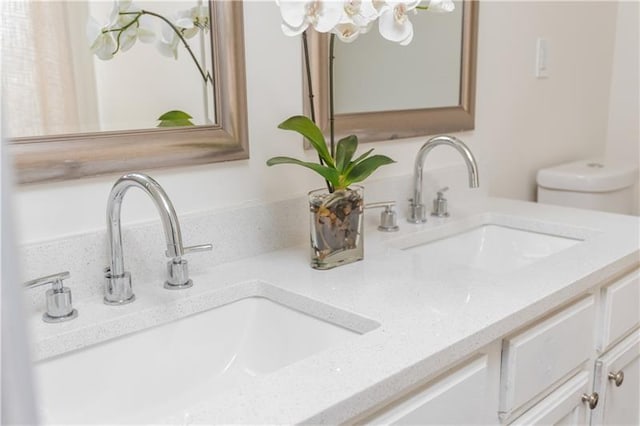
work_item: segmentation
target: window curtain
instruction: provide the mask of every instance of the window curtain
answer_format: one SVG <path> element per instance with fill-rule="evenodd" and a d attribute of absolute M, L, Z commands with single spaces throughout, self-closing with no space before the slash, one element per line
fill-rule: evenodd
<path fill-rule="evenodd" d="M 2 23 L 0 27 L 2 44 L 2 95 L 6 110 L 5 133 L 12 137 L 48 135 L 70 133 L 80 128 L 80 116 L 74 79 L 74 66 L 71 52 L 68 16 L 64 1 L 1 0 Z M 85 34 L 79 34 L 74 36 L 84 38 Z"/>

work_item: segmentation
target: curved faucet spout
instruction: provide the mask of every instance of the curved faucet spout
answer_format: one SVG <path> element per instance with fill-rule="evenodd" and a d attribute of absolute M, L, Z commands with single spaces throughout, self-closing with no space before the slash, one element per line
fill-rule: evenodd
<path fill-rule="evenodd" d="M 414 169 L 414 187 L 413 196 L 410 207 L 408 221 L 412 223 L 422 223 L 426 222 L 426 211 L 424 203 L 422 202 L 423 188 L 423 171 L 425 160 L 429 152 L 438 145 L 446 145 L 456 149 L 462 156 L 467 166 L 469 177 L 469 187 L 474 188 L 479 187 L 479 182 L 477 164 L 475 158 L 469 148 L 460 140 L 454 137 L 445 135 L 440 135 L 429 139 L 420 149 L 416 157 Z"/>
<path fill-rule="evenodd" d="M 123 176 L 117 180 L 112 189 L 108 199 L 107 210 L 107 233 L 110 252 L 110 267 L 106 274 L 107 280 L 105 291 L 105 302 L 111 304 L 121 304 L 133 301 L 134 297 L 129 273 L 124 270 L 123 250 L 121 232 L 121 207 L 124 196 L 130 188 L 135 187 L 142 189 L 153 201 L 160 215 L 166 239 L 167 251 L 167 256 L 178 259 L 184 255 L 184 249 L 180 227 L 175 210 L 169 198 L 158 182 L 146 175 L 137 173 L 131 173 Z"/>

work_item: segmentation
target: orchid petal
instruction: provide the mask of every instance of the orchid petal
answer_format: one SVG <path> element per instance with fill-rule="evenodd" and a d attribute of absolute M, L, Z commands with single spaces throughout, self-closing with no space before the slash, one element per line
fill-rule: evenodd
<path fill-rule="evenodd" d="M 308 27 L 308 24 L 306 23 L 297 28 L 295 28 L 291 27 L 284 23 L 281 23 L 281 28 L 283 32 L 286 36 L 297 36 L 304 32 Z"/>
<path fill-rule="evenodd" d="M 356 39 L 360 33 L 360 27 L 354 24 L 350 23 L 346 23 L 342 24 L 339 24 L 335 27 L 334 32 L 340 40 L 346 43 L 350 43 Z"/>
<path fill-rule="evenodd" d="M 182 28 L 189 29 L 194 28 L 194 24 L 192 18 L 183 17 L 178 19 L 177 19 L 175 24 L 180 27 Z"/>
<path fill-rule="evenodd" d="M 455 5 L 452 0 L 430 0 L 428 7 L 428 12 L 444 13 L 453 12 L 455 9 Z"/>
<path fill-rule="evenodd" d="M 406 46 L 411 43 L 414 33 L 413 34 L 413 29 L 411 26 L 411 30 L 409 36 L 405 39 L 399 42 L 400 45 L 402 46 Z"/>
<path fill-rule="evenodd" d="M 331 31 L 340 21 L 344 12 L 343 5 L 335 1 L 327 1 L 329 2 L 320 3 L 321 7 L 318 13 L 317 21 L 313 24 L 315 30 L 322 33 Z"/>
<path fill-rule="evenodd" d="M 283 20 L 289 27 L 294 28 L 298 28 L 303 25 L 303 24 L 306 19 L 306 8 L 307 2 L 298 0 L 281 0 L 279 3 L 280 8 L 281 16 Z"/>
<path fill-rule="evenodd" d="M 156 37 L 155 33 L 151 30 L 144 28 L 140 28 L 138 31 L 138 38 L 141 42 L 146 43 L 150 43 L 154 42 Z"/>
<path fill-rule="evenodd" d="M 100 42 L 96 49 L 93 51 L 99 59 L 104 60 L 108 60 L 113 58 L 113 53 L 116 48 L 116 44 L 114 40 L 110 34 L 105 34 L 99 38 Z"/>
<path fill-rule="evenodd" d="M 113 25 L 117 23 L 119 17 L 119 13 L 120 11 L 119 6 L 117 2 L 114 2 L 113 8 L 112 9 L 110 13 L 109 20 L 110 25 Z"/>
<path fill-rule="evenodd" d="M 134 45 L 137 38 L 137 31 L 130 29 L 121 33 L 120 40 L 120 51 L 125 52 L 128 50 Z"/>
<path fill-rule="evenodd" d="M 160 41 L 160 42 L 157 43 L 157 48 L 160 53 L 164 56 L 176 59 L 177 60 L 178 59 L 178 55 L 177 44 Z"/>
<path fill-rule="evenodd" d="M 99 37 L 102 33 L 102 28 L 98 22 L 93 17 L 89 17 L 86 28 L 86 35 L 89 42 L 92 47 L 97 41 Z"/>
<path fill-rule="evenodd" d="M 413 31 L 411 22 L 406 15 L 401 16 L 402 19 L 398 20 L 396 16 L 397 11 L 396 8 L 402 6 L 399 4 L 390 9 L 386 9 L 381 15 L 379 19 L 379 33 L 386 39 L 395 42 L 401 42 L 405 40 L 410 36 L 411 36 Z"/>

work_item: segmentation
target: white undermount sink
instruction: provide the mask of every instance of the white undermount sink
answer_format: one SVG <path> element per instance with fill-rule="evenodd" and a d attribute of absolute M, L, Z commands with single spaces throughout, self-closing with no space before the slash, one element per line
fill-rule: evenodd
<path fill-rule="evenodd" d="M 442 237 L 419 242 L 408 243 L 399 247 L 436 265 L 458 265 L 497 274 L 508 273 L 526 266 L 580 243 L 582 239 L 520 229 L 488 223 L 467 230 Z"/>
<path fill-rule="evenodd" d="M 182 416 L 193 406 L 221 392 L 229 392 L 232 387 L 250 382 L 253 376 L 263 375 L 275 371 L 330 347 L 357 337 L 360 333 L 303 313 L 263 297 L 247 297 L 226 305 L 195 314 L 170 323 L 132 334 L 38 363 L 35 370 L 40 390 L 43 422 L 48 424 L 125 423 L 140 423 L 167 416 Z M 371 329 L 378 325 L 374 321 L 364 319 L 372 324 Z M 323 304 L 308 299 L 306 303 Z"/>

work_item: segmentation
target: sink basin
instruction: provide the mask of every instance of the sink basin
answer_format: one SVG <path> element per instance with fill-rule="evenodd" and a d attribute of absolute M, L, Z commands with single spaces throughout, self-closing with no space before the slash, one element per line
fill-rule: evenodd
<path fill-rule="evenodd" d="M 264 297 L 247 297 L 226 305 L 186 317 L 170 323 L 122 337 L 81 350 L 37 363 L 35 371 L 40 390 L 43 422 L 55 424 L 118 423 L 147 423 L 152 419 L 185 414 L 185 409 L 221 392 L 228 392 L 231 387 L 250 382 L 253 377 L 270 373 L 330 347 L 358 337 L 361 333 L 301 312 Z M 319 305 L 334 311 L 340 310 L 309 299 L 304 302 L 306 306 Z"/>
<path fill-rule="evenodd" d="M 508 273 L 526 266 L 580 243 L 580 239 L 541 233 L 492 224 L 487 224 L 443 238 L 414 245 L 400 247 L 434 264 L 459 265 L 496 274 Z"/>

